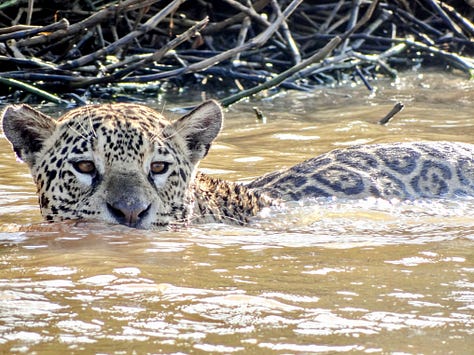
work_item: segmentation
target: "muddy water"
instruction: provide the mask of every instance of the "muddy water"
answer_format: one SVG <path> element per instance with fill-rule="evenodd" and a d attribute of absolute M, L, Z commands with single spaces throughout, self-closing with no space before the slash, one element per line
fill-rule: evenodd
<path fill-rule="evenodd" d="M 198 226 L 178 232 L 149 232 L 96 224 L 77 224 L 41 225 L 33 188 L 25 166 L 17 164 L 6 141 L 0 138 L 0 353 L 278 353 L 340 353 L 471 354 L 474 347 L 474 201 L 420 201 L 401 203 L 374 200 L 347 202 L 293 204 L 256 221 L 246 228 L 217 225 Z M 424 139 L 474 142 L 474 84 L 446 75 L 407 75 L 395 85 L 381 83 L 373 96 L 360 88 L 328 89 L 313 93 L 286 93 L 272 99 L 238 104 L 228 111 L 225 129 L 201 167 L 224 178 L 243 181 L 334 148 L 363 143 Z M 387 128 L 374 124 L 391 108 L 395 101 L 403 101 L 407 107 Z M 255 121 L 251 108 L 258 105 L 266 116 L 266 123 Z M 163 107 L 162 97 L 152 105 Z"/>

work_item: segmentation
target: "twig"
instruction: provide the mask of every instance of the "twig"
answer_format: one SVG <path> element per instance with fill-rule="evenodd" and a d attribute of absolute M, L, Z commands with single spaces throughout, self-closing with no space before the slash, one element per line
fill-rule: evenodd
<path fill-rule="evenodd" d="M 243 19 L 242 23 L 237 40 L 237 46 L 241 46 L 246 41 L 249 28 L 250 28 L 251 22 L 250 18 L 247 16 Z M 241 53 L 240 52 L 235 55 L 234 60 L 235 61 L 239 61 Z"/>
<path fill-rule="evenodd" d="M 344 0 L 339 0 L 339 2 L 335 5 L 330 14 L 326 19 L 324 23 L 321 26 L 318 32 L 318 33 L 322 33 L 327 30 L 334 19 L 337 13 L 341 7 L 344 2 Z"/>
<path fill-rule="evenodd" d="M 398 113 L 403 110 L 404 106 L 404 104 L 400 102 L 397 102 L 387 115 L 380 119 L 378 123 L 381 125 L 385 125 L 389 123 L 392 118 Z"/>
<path fill-rule="evenodd" d="M 247 7 L 243 5 L 237 1 L 233 0 L 223 0 L 227 3 L 233 7 L 244 13 L 265 27 L 269 27 L 270 23 L 260 15 L 257 13 L 253 7 Z"/>
<path fill-rule="evenodd" d="M 262 84 L 254 87 L 250 89 L 242 91 L 237 94 L 230 96 L 221 100 L 222 106 L 227 107 L 243 98 L 251 96 L 263 90 L 273 87 L 277 86 L 283 81 L 287 78 L 291 76 L 307 66 L 323 59 L 333 50 L 340 44 L 341 40 L 339 37 L 335 37 L 315 54 L 299 63 L 291 68 L 285 71 L 274 78 L 269 80 Z"/>
<path fill-rule="evenodd" d="M 399 17 L 404 23 L 404 20 L 407 20 L 414 25 L 414 27 L 418 26 L 421 30 L 426 31 L 430 34 L 437 36 L 442 36 L 443 32 L 438 30 L 426 23 L 418 19 L 412 14 L 406 11 L 399 8 L 394 7 L 390 7 L 388 8 L 395 12 L 393 13 Z"/>
<path fill-rule="evenodd" d="M 31 24 L 32 15 L 34 7 L 34 0 L 28 0 L 28 6 L 27 13 L 26 24 L 29 25 Z"/>
<path fill-rule="evenodd" d="M 474 36 L 474 24 L 468 19 L 459 14 L 455 9 L 450 6 L 445 4 L 446 3 L 441 2 L 440 4 L 441 8 L 445 9 L 450 12 L 450 14 L 456 18 L 465 28 L 470 34 L 472 36 Z"/>
<path fill-rule="evenodd" d="M 28 30 L 39 28 L 42 28 L 43 26 L 22 25 L 21 25 L 15 25 L 7 27 L 1 28 L 0 29 L 0 33 L 1 35 L 14 32 Z"/>
<path fill-rule="evenodd" d="M 164 46 L 150 56 L 134 64 L 126 66 L 128 67 L 121 72 L 114 73 L 114 77 L 118 79 L 137 69 L 146 65 L 152 62 L 159 62 L 166 54 L 166 53 L 175 48 L 184 42 L 192 38 L 206 26 L 209 22 L 209 18 L 205 17 L 204 19 L 198 22 L 190 28 L 169 42 Z"/>
<path fill-rule="evenodd" d="M 365 77 L 361 71 L 359 66 L 356 65 L 355 67 L 355 71 L 357 75 L 362 81 L 368 90 L 371 92 L 373 91 L 373 88 Z"/>
<path fill-rule="evenodd" d="M 363 32 L 364 34 L 369 35 L 373 33 L 390 18 L 391 14 L 387 11 L 382 11 L 382 14 L 369 25 Z M 365 41 L 366 40 L 362 38 L 355 41 L 351 44 L 352 49 L 356 49 L 360 48 Z"/>
<path fill-rule="evenodd" d="M 293 56 L 293 62 L 296 64 L 300 62 L 301 62 L 301 55 L 300 53 L 297 45 L 293 38 L 286 21 L 283 21 L 281 27 L 283 34 L 284 37 Z M 272 4 L 274 9 L 275 9 L 278 16 L 282 15 L 281 14 L 281 10 L 276 0 L 272 0 Z"/>
<path fill-rule="evenodd" d="M 230 69 L 219 67 L 212 67 L 200 72 L 205 75 L 210 75 L 223 77 L 235 79 L 240 80 L 245 80 L 257 83 L 262 83 L 267 81 L 271 77 L 268 72 L 267 75 L 259 74 L 248 74 L 240 72 Z M 310 84 L 305 87 L 289 81 L 284 81 L 278 86 L 286 89 L 290 89 L 302 91 L 306 91 L 314 89 Z"/>
<path fill-rule="evenodd" d="M 322 2 L 307 1 L 251 0 L 228 0 L 220 2 L 211 0 L 198 0 L 176 10 L 177 15 L 160 17 L 164 6 L 171 6 L 179 0 L 94 0 L 87 2 L 96 7 L 93 13 L 83 7 L 84 2 L 63 4 L 65 11 L 55 14 L 52 10 L 38 6 L 39 2 L 32 0 L 5 0 L 0 7 L 9 11 L 0 20 L 0 77 L 69 95 L 73 93 L 83 97 L 107 95 L 120 89 L 108 84 L 118 84 L 122 89 L 127 82 L 150 82 L 149 87 L 159 88 L 165 80 L 171 80 L 171 84 L 188 87 L 198 80 L 205 83 L 201 76 L 222 79 L 222 86 L 234 80 L 243 91 L 245 85 L 256 85 L 277 78 L 305 58 L 310 57 L 337 34 L 345 45 L 339 55 L 328 55 L 324 61 L 311 64 L 276 84 L 280 88 L 303 90 L 359 76 L 367 87 L 373 85 L 370 79 L 377 73 L 393 76 L 398 75 L 396 68 L 439 63 L 460 68 L 474 78 L 473 42 L 474 24 L 459 1 L 448 4 L 440 0 L 417 0 L 415 6 L 405 0 L 333 0 Z M 35 23 L 45 22 L 52 25 L 38 26 L 12 25 L 25 20 L 25 15 L 32 15 Z M 204 27 L 194 19 L 209 15 L 214 22 Z M 202 40 L 190 40 L 199 30 Z M 68 18 L 55 23 L 57 15 Z M 371 17 L 377 7 L 377 17 Z M 21 85 L 12 81 L 8 85 Z M 5 99 L 15 98 L 13 94 Z M 182 76 L 196 73 L 200 75 Z"/>
<path fill-rule="evenodd" d="M 352 0 L 353 6 L 352 10 L 351 15 L 347 24 L 347 28 L 346 31 L 349 32 L 351 31 L 354 32 L 356 30 L 352 31 L 354 29 L 357 23 L 357 20 L 361 3 L 361 0 Z M 342 48 L 342 52 L 346 52 L 349 43 L 348 38 L 346 38 L 343 43 Z"/>
<path fill-rule="evenodd" d="M 252 19 L 254 20 L 265 28 L 271 27 L 271 23 L 264 18 L 259 14 L 258 14 L 252 6 L 247 7 L 234 0 L 223 0 L 226 2 L 230 5 L 246 14 Z M 278 32 L 276 34 L 282 42 L 284 40 L 283 39 Z"/>
<path fill-rule="evenodd" d="M 137 37 L 155 28 L 160 21 L 178 8 L 185 0 L 174 0 L 167 6 L 158 13 L 152 17 L 137 29 L 128 34 L 117 41 L 98 51 L 74 60 L 69 61 L 64 64 L 59 66 L 59 69 L 65 70 L 79 67 L 89 63 L 115 51 L 120 47 L 128 43 Z"/>
<path fill-rule="evenodd" d="M 367 22 L 372 16 L 378 4 L 379 0 L 373 0 L 370 5 L 369 7 L 360 20 L 351 28 L 342 35 L 341 38 L 344 41 L 348 38 L 356 31 L 361 27 L 367 23 Z"/>
<path fill-rule="evenodd" d="M 0 10 L 4 10 L 3 9 L 14 5 L 19 1 L 15 0 L 8 0 L 10 1 L 5 1 L 0 4 Z"/>
<path fill-rule="evenodd" d="M 422 49 L 433 54 L 437 55 L 461 69 L 465 71 L 469 74 L 470 78 L 474 78 L 474 59 L 462 56 L 439 49 L 435 47 L 426 45 L 422 43 L 409 39 L 405 40 L 402 40 L 402 42 L 409 46 L 419 49 Z"/>
<path fill-rule="evenodd" d="M 55 23 L 45 26 L 40 27 L 34 26 L 33 28 L 29 28 L 16 31 L 10 33 L 0 34 L 0 41 L 1 42 L 13 39 L 19 39 L 28 37 L 44 32 L 49 32 L 68 29 L 69 23 L 66 19 L 62 19 Z M 12 27 L 17 27 L 16 25 Z M 21 28 L 22 26 L 18 27 Z"/>
<path fill-rule="evenodd" d="M 59 30 L 52 33 L 43 34 L 43 35 L 23 40 L 18 42 L 18 47 L 31 47 L 47 43 L 52 43 L 61 39 L 74 36 L 82 32 L 86 29 L 90 29 L 97 25 L 98 23 L 103 22 L 114 16 L 116 16 L 118 12 L 128 8 L 138 3 L 139 5 L 142 1 L 140 0 L 126 0 L 117 4 L 113 4 L 90 16 L 82 21 L 76 23 L 63 30 Z M 154 0 L 156 3 L 158 0 Z"/>
<path fill-rule="evenodd" d="M 135 81 L 139 82 L 160 80 L 174 76 L 177 76 L 202 70 L 228 59 L 234 56 L 238 53 L 253 48 L 257 48 L 265 44 L 268 40 L 279 27 L 284 19 L 288 17 L 303 0 L 293 0 L 279 17 L 264 31 L 255 37 L 240 46 L 232 48 L 219 54 L 183 68 L 172 70 L 162 73 L 147 75 L 136 77 L 129 77 L 124 81 Z"/>
<path fill-rule="evenodd" d="M 347 31 L 339 38 L 343 41 L 351 36 L 355 31 L 366 23 L 371 17 L 378 3 L 378 0 L 374 0 L 371 4 L 365 13 L 362 17 L 351 29 Z M 321 64 L 316 64 L 308 67 L 305 71 L 296 73 L 294 79 L 298 76 L 300 77 L 304 77 L 315 74 L 318 71 L 324 70 L 324 68 L 321 68 Z M 328 66 L 328 63 L 340 63 L 344 61 L 349 58 L 349 54 L 344 52 L 336 57 L 331 58 L 326 61 L 326 66 Z M 339 67 L 351 67 L 357 63 L 349 64 L 343 63 Z"/>
<path fill-rule="evenodd" d="M 354 51 L 349 52 L 348 54 L 353 57 L 358 59 L 362 62 L 371 63 L 375 63 L 385 70 L 392 78 L 396 78 L 398 75 L 397 71 L 390 67 L 385 61 L 385 59 L 391 56 L 399 53 L 406 49 L 406 45 L 400 44 L 389 49 L 389 50 L 378 55 L 365 55 L 361 53 Z"/>
<path fill-rule="evenodd" d="M 434 10 L 438 12 L 441 17 L 455 33 L 464 38 L 466 38 L 465 37 L 460 27 L 455 23 L 450 18 L 437 2 L 438 1 L 431 0 L 427 0 Z"/>
<path fill-rule="evenodd" d="M 217 33 L 221 31 L 225 28 L 232 25 L 237 23 L 241 23 L 244 17 L 248 16 L 246 13 L 242 12 L 241 13 L 226 19 L 220 22 L 211 24 L 203 31 L 203 35 L 209 35 Z M 252 5 L 253 9 L 257 12 L 263 9 L 268 4 L 270 0 L 258 0 Z"/>
<path fill-rule="evenodd" d="M 263 123 L 266 123 L 267 119 L 265 115 L 263 113 L 258 107 L 255 106 L 251 108 L 253 109 L 256 116 L 257 120 Z"/>
<path fill-rule="evenodd" d="M 14 63 L 18 65 L 31 67 L 44 69 L 45 70 L 51 70 L 55 69 L 56 66 L 54 64 L 45 62 L 36 58 L 32 59 L 20 58 L 14 58 L 0 55 L 0 62 L 9 63 Z"/>
<path fill-rule="evenodd" d="M 76 75 L 78 74 L 72 75 L 57 74 L 41 73 L 29 72 L 19 71 L 14 72 L 9 72 L 3 73 L 1 77 L 22 80 L 26 80 L 36 82 L 40 81 L 43 82 L 56 82 L 64 84 L 68 84 L 70 85 L 73 83 L 84 79 L 83 77 Z"/>
<path fill-rule="evenodd" d="M 16 87 L 41 97 L 56 104 L 68 104 L 68 102 L 58 97 L 43 90 L 37 88 L 33 86 L 14 79 L 0 77 L 0 83 L 6 85 L 10 87 Z"/>
<path fill-rule="evenodd" d="M 207 17 L 200 21 L 188 30 L 181 34 L 154 53 L 135 63 L 129 64 L 125 68 L 110 75 L 97 78 L 83 80 L 72 84 L 76 87 L 82 87 L 100 83 L 107 83 L 117 81 L 138 69 L 144 67 L 148 64 L 155 61 L 158 62 L 171 50 L 192 37 L 198 32 L 204 28 L 209 21 Z"/>

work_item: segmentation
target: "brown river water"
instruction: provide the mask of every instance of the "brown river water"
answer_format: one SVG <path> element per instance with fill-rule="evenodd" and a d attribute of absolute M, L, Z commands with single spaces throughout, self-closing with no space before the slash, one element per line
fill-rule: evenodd
<path fill-rule="evenodd" d="M 0 353 L 51 354 L 79 353 L 94 354 L 196 353 L 303 354 L 326 353 L 409 354 L 474 354 L 474 200 L 396 202 L 377 200 L 294 203 L 255 220 L 248 228 L 206 224 L 177 232 L 153 232 L 89 223 L 41 224 L 34 188 L 25 165 L 17 163 L 6 140 L 0 137 Z M 232 180 L 247 181 L 263 173 L 287 166 L 332 149 L 362 143 L 415 140 L 446 140 L 474 142 L 474 83 L 448 74 L 407 74 L 396 83 L 380 82 L 374 95 L 362 87 L 329 88 L 312 93 L 286 92 L 272 98 L 239 103 L 227 111 L 225 128 L 201 166 L 207 172 Z M 397 100 L 407 105 L 387 127 L 375 123 L 388 112 Z M 257 121 L 252 106 L 258 106 L 266 116 L 266 123 Z M 164 106 L 164 98 L 159 97 L 150 104 L 160 109 Z M 186 104 L 168 100 L 165 109 Z"/>

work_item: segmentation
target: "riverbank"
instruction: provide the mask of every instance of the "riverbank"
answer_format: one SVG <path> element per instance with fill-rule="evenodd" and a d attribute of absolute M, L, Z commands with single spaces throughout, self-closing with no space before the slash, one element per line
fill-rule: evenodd
<path fill-rule="evenodd" d="M 262 90 L 290 89 L 308 91 L 324 86 L 353 81 L 372 90 L 373 80 L 381 76 L 395 78 L 400 70 L 434 67 L 440 70 L 450 70 L 471 79 L 474 75 L 474 24 L 474 7 L 467 1 L 448 1 L 422 0 L 414 2 L 398 1 L 308 1 L 258 0 L 251 2 L 199 0 L 195 1 L 176 0 L 170 1 L 148 0 L 70 2 L 40 1 L 9 1 L 0 5 L 0 103 L 49 101 L 62 104 L 73 105 L 100 100 L 125 100 L 128 94 L 153 95 L 165 91 L 174 91 L 178 94 L 197 88 L 220 100 L 225 106 Z"/>

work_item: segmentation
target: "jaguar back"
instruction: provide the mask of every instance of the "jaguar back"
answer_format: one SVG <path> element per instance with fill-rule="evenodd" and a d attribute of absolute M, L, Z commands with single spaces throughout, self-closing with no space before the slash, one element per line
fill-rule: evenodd
<path fill-rule="evenodd" d="M 394 198 L 402 200 L 421 198 L 446 198 L 462 196 L 474 196 L 474 145 L 465 143 L 451 142 L 406 142 L 355 146 L 350 148 L 338 149 L 305 161 L 285 170 L 273 172 L 255 180 L 248 185 L 250 189 L 264 192 L 275 198 L 287 200 L 299 200 L 304 198 L 333 197 L 352 199 L 372 196 L 390 199 Z"/>

